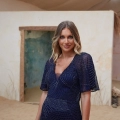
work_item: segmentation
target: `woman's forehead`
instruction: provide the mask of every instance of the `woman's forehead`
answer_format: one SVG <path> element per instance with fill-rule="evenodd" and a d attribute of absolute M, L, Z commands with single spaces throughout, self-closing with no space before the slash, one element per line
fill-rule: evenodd
<path fill-rule="evenodd" d="M 72 35 L 71 31 L 67 28 L 64 28 L 61 32 L 61 36 L 62 34 L 65 35 L 63 34 L 68 34 Z"/>

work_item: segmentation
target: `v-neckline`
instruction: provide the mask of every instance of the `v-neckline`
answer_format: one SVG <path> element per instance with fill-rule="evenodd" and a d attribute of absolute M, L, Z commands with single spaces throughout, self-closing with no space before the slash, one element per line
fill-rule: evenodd
<path fill-rule="evenodd" d="M 55 79 L 59 79 L 64 73 L 71 65 L 74 61 L 74 60 L 77 55 L 76 53 L 72 60 L 69 64 L 62 72 L 61 74 L 60 72 L 60 74 L 58 78 L 56 77 L 57 78 Z M 55 73 L 55 69 L 56 65 L 54 62 L 54 72 L 55 76 L 57 75 L 55 74 L 59 74 L 59 73 Z"/>

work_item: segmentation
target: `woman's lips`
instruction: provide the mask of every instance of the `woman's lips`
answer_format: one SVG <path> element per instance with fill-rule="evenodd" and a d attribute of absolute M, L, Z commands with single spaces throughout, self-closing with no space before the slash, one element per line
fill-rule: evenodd
<path fill-rule="evenodd" d="M 69 45 L 65 45 L 64 48 L 69 48 L 71 46 Z"/>

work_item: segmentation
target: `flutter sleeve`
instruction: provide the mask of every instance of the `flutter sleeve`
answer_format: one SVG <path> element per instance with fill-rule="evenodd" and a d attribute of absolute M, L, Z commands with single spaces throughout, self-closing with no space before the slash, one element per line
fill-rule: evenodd
<path fill-rule="evenodd" d="M 45 65 L 43 74 L 42 81 L 40 87 L 40 89 L 44 91 L 48 91 L 48 86 L 46 76 L 47 78 L 46 74 L 48 70 L 48 60 Z"/>
<path fill-rule="evenodd" d="M 83 55 L 82 60 L 81 74 L 81 78 L 79 79 L 80 81 L 79 80 L 80 84 L 80 90 L 81 94 L 83 92 L 89 91 L 94 92 L 100 89 L 99 88 L 99 87 L 97 78 L 95 69 L 93 61 L 91 55 L 86 53 L 86 54 Z"/>

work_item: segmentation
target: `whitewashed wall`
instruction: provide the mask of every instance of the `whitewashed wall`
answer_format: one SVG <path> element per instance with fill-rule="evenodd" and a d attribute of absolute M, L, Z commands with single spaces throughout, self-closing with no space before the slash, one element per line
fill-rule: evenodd
<path fill-rule="evenodd" d="M 20 100 L 19 88 L 20 84 L 20 43 L 21 38 L 19 28 L 21 26 L 57 26 L 61 21 L 66 20 L 70 20 L 74 22 L 78 28 L 79 32 L 80 32 L 81 40 L 83 48 L 82 50 L 91 54 L 93 58 L 97 74 L 100 87 L 101 90 L 92 94 L 92 104 L 110 105 L 111 103 L 111 92 L 112 70 L 112 61 L 113 39 L 113 21 L 114 15 L 112 11 L 95 11 L 93 12 L 89 11 L 74 12 L 70 11 L 66 12 L 60 12 L 55 11 L 57 12 L 0 12 L 0 24 L 1 22 L 0 31 L 0 95 L 9 99 Z"/>

